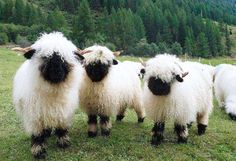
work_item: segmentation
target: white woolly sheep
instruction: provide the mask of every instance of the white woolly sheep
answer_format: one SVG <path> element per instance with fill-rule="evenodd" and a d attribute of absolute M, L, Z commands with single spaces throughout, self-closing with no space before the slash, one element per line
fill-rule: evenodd
<path fill-rule="evenodd" d="M 13 50 L 25 52 L 24 55 L 27 59 L 18 70 L 14 78 L 13 97 L 13 101 L 17 112 L 21 117 L 26 131 L 32 138 L 32 144 L 31 151 L 35 158 L 44 158 L 46 153 L 44 144 L 46 137 L 50 136 L 52 128 L 55 129 L 55 135 L 57 135 L 57 143 L 59 147 L 64 148 L 69 145 L 68 129 L 70 125 L 73 114 L 78 104 L 78 94 L 80 75 L 82 68 L 77 59 L 80 57 L 73 53 L 77 50 L 76 46 L 70 41 L 65 38 L 62 33 L 56 32 L 48 34 L 44 34 L 30 47 L 22 49 L 23 48 L 14 48 Z"/>
<path fill-rule="evenodd" d="M 113 54 L 109 49 L 103 46 L 95 45 L 84 50 L 84 51 L 88 52 L 84 56 L 83 65 L 85 69 L 81 83 L 80 96 L 80 105 L 82 109 L 87 113 L 88 117 L 88 126 L 89 124 L 88 133 L 88 137 L 95 137 L 97 134 L 97 115 L 100 116 L 101 135 L 105 136 L 110 135 L 111 123 L 109 117 L 113 115 L 113 114 L 117 114 L 117 121 L 121 120 L 123 119 L 126 107 L 133 107 L 137 113 L 139 122 L 143 122 L 145 115 L 144 109 L 142 107 L 141 97 L 142 93 L 141 84 L 140 80 L 135 70 L 128 70 L 126 65 L 122 63 L 118 63 Z"/>
<path fill-rule="evenodd" d="M 144 77 L 145 82 L 144 86 L 143 103 L 147 114 L 150 118 L 154 120 L 155 124 L 152 130 L 152 144 L 156 145 L 160 144 L 163 139 L 163 135 L 165 123 L 166 119 L 172 119 L 175 123 L 175 130 L 177 134 L 179 143 L 183 143 L 187 142 L 187 138 L 188 134 L 187 124 L 196 120 L 197 118 L 198 128 L 198 134 L 201 135 L 205 133 L 206 128 L 208 124 L 208 118 L 213 106 L 212 99 L 212 88 L 213 84 L 212 82 L 212 78 L 208 71 L 204 73 L 202 70 L 206 67 L 199 67 L 201 66 L 200 62 L 199 64 L 188 62 L 184 63 L 174 56 L 166 54 L 162 54 L 155 57 L 146 62 L 145 72 Z"/>
<path fill-rule="evenodd" d="M 217 66 L 215 70 L 214 79 L 214 87 L 215 95 L 217 99 L 218 103 L 220 107 L 224 107 L 226 112 L 230 117 L 232 120 L 236 120 L 236 82 L 235 84 L 236 76 L 236 66 L 227 64 L 222 64 L 218 66 Z"/>

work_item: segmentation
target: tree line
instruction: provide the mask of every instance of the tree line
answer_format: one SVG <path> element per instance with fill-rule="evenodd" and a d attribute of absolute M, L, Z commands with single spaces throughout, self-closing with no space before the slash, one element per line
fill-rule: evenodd
<path fill-rule="evenodd" d="M 227 24 L 236 24 L 235 10 L 231 8 L 231 3 L 225 0 L 213 3 L 213 0 L 199 0 L 195 1 L 191 0 L 132 0 L 72 0 L 65 1 L 61 0 L 37 1 L 11 0 L 4 1 L 0 0 L 0 44 L 12 42 L 27 46 L 36 39 L 40 32 L 44 31 L 48 32 L 57 30 L 62 32 L 81 48 L 97 43 L 107 46 L 114 50 L 123 50 L 125 54 L 130 54 L 138 56 L 153 56 L 158 53 L 168 52 L 179 55 L 183 54 L 187 54 L 194 57 L 206 57 L 204 58 L 226 55 L 230 55 L 232 43 L 230 39 L 231 31 Z M 224 7 L 213 8 L 224 2 Z"/>

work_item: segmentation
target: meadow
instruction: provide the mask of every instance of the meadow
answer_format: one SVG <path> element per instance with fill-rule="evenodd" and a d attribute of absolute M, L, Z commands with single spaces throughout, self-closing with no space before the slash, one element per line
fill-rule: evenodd
<path fill-rule="evenodd" d="M 176 136 L 173 129 L 173 122 L 167 122 L 165 133 L 165 139 L 163 144 L 155 148 L 150 145 L 151 134 L 151 130 L 153 126 L 153 122 L 147 118 L 143 124 L 137 124 L 137 120 L 135 112 L 131 110 L 127 111 L 126 116 L 123 121 L 119 123 L 115 122 L 115 117 L 112 118 L 113 125 L 112 132 L 110 137 L 103 137 L 99 136 L 92 139 L 87 137 L 87 116 L 79 110 L 75 114 L 70 132 L 71 141 L 72 145 L 68 149 L 62 150 L 56 147 L 56 138 L 53 136 L 48 139 L 47 155 L 47 160 L 106 160 L 142 160 L 146 161 L 157 160 L 213 160 L 221 160 L 236 161 L 236 122 L 229 119 L 228 115 L 221 109 L 218 106 L 214 99 L 214 109 L 209 121 L 209 125 L 205 135 L 201 136 L 197 136 L 197 129 L 195 123 L 189 131 L 189 138 L 187 144 L 176 144 Z M 15 72 L 25 59 L 6 48 L 0 48 L 0 161 L 7 161 L 12 160 L 16 161 L 27 160 L 34 160 L 30 152 L 31 141 L 30 137 L 25 134 L 20 120 L 16 115 L 14 107 L 12 103 L 12 83 Z M 201 59 L 200 61 L 207 64 L 216 65 L 222 63 L 236 63 L 229 58 L 215 58 L 213 59 Z M 129 57 L 120 57 L 119 61 L 130 60 L 137 61 L 139 58 Z M 199 61 L 197 58 L 192 60 Z"/>

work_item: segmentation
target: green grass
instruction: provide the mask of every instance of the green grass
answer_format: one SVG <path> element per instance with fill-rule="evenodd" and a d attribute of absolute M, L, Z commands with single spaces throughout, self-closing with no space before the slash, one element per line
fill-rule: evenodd
<path fill-rule="evenodd" d="M 215 101 L 215 107 L 209 121 L 209 126 L 205 135 L 201 136 L 196 136 L 196 123 L 190 130 L 189 140 L 188 144 L 180 145 L 176 143 L 176 137 L 173 131 L 173 123 L 168 121 L 165 133 L 165 142 L 157 148 L 150 146 L 151 130 L 153 125 L 152 121 L 147 119 L 143 124 L 139 125 L 136 123 L 137 119 L 135 114 L 132 110 L 128 110 L 127 115 L 122 123 L 116 123 L 112 117 L 113 125 L 111 137 L 106 138 L 99 136 L 94 139 L 87 138 L 87 117 L 85 114 L 78 110 L 73 120 L 73 124 L 70 130 L 70 135 L 72 143 L 71 147 L 65 150 L 61 150 L 57 148 L 55 144 L 56 140 L 54 136 L 49 139 L 47 144 L 48 160 L 135 160 L 133 161 L 142 160 L 207 160 L 229 160 L 236 161 L 236 122 L 230 120 L 223 110 L 220 110 Z M 12 82 L 14 74 L 19 66 L 24 60 L 24 58 L 15 54 L 9 50 L 0 48 L 0 160 L 5 161 L 12 160 L 16 161 L 27 160 L 33 160 L 30 151 L 30 137 L 25 134 L 20 120 L 16 115 L 12 102 Z M 208 60 L 202 60 L 206 63 L 218 64 L 224 62 L 234 63 L 231 60 L 219 58 L 220 59 Z M 136 58 L 122 57 L 120 60 L 128 59 L 139 60 Z"/>

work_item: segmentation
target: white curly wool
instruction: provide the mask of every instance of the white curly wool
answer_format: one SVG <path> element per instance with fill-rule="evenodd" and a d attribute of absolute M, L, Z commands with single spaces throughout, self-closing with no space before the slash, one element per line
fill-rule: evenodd
<path fill-rule="evenodd" d="M 27 133 L 32 135 L 36 135 L 42 132 L 43 128 L 50 128 L 55 127 L 66 128 L 70 125 L 73 114 L 78 104 L 78 91 L 80 79 L 81 67 L 77 61 L 73 53 L 77 48 L 59 32 L 55 32 L 48 34 L 44 34 L 30 47 L 36 50 L 36 52 L 32 58 L 24 62 L 18 70 L 14 78 L 13 91 L 13 100 L 17 113 L 19 114 L 23 121 L 24 126 Z M 72 67 L 72 68 L 64 82 L 57 84 L 52 84 L 44 80 L 41 75 L 39 68 L 43 61 L 42 57 L 49 57 L 54 52 L 58 52 L 62 59 L 67 61 Z"/>
<path fill-rule="evenodd" d="M 80 100 L 81 108 L 89 115 L 102 115 L 109 116 L 114 115 L 121 111 L 127 107 L 133 107 L 139 116 L 144 117 L 145 115 L 144 109 L 142 108 L 141 95 L 142 95 L 141 82 L 135 69 L 128 70 L 126 64 L 120 63 L 117 65 L 111 65 L 111 66 L 107 75 L 102 81 L 98 82 L 92 82 L 90 78 L 89 78 L 84 70 L 83 79 L 81 84 L 80 95 Z M 112 52 L 108 48 L 101 46 L 95 45 L 84 50 L 91 50 L 92 52 L 84 55 L 85 59 L 85 64 L 88 64 L 88 62 L 95 62 L 99 60 L 106 64 L 111 61 L 115 58 Z"/>
<path fill-rule="evenodd" d="M 112 61 L 115 57 L 113 54 L 113 52 L 106 47 L 104 46 L 96 45 L 92 45 L 94 46 L 89 47 L 83 50 L 88 51 L 93 51 L 89 53 L 82 55 L 84 56 L 86 61 L 85 60 L 84 64 L 87 65 L 92 62 L 101 61 L 101 63 L 107 64 Z"/>
<path fill-rule="evenodd" d="M 227 114 L 231 114 L 235 116 L 236 116 L 236 82 L 235 84 L 236 78 L 236 66 L 228 64 L 222 64 L 218 66 L 217 66 L 215 70 L 215 74 L 214 76 L 215 80 L 214 83 L 214 87 L 215 95 L 219 104 L 220 107 L 224 107 Z"/>
<path fill-rule="evenodd" d="M 189 62 L 184 63 L 174 56 L 166 54 L 162 54 L 164 55 L 159 55 L 147 61 L 145 70 L 146 72 L 144 77 L 145 81 L 143 99 L 143 103 L 146 110 L 147 115 L 156 122 L 161 122 L 167 119 L 171 119 L 175 121 L 175 123 L 182 125 L 195 121 L 198 116 L 198 123 L 206 125 L 208 124 L 208 117 L 212 110 L 213 105 L 212 102 L 212 78 L 206 68 L 207 72 L 202 72 L 205 67 L 198 67 L 202 65 L 200 63 L 196 65 L 195 63 Z M 148 87 L 148 81 L 150 77 L 155 77 L 158 76 L 162 81 L 167 82 L 171 82 L 171 90 L 169 94 L 165 96 L 157 96 L 152 93 Z M 182 75 L 184 71 L 190 73 L 185 77 L 183 82 L 179 82 L 175 79 L 175 75 Z"/>

